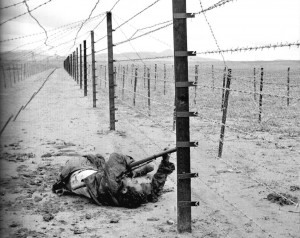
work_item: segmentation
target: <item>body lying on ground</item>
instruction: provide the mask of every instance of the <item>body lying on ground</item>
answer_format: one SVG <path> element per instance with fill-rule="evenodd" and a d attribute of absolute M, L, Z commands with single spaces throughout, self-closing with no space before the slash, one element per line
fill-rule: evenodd
<path fill-rule="evenodd" d="M 118 206 L 131 208 L 135 208 L 146 202 L 156 202 L 162 190 L 168 175 L 174 171 L 175 167 L 173 163 L 169 162 L 169 155 L 164 155 L 159 166 L 150 183 L 138 183 L 135 177 L 146 175 L 149 172 L 153 171 L 154 166 L 150 164 L 144 166 L 132 172 L 131 177 L 119 176 L 128 169 L 130 164 L 135 161 L 132 157 L 118 153 L 112 153 L 106 163 L 103 156 L 99 154 L 93 155 L 87 155 L 67 161 L 61 172 L 57 182 L 53 186 L 52 191 L 60 195 L 67 193 L 72 193 L 85 196 L 92 199 L 98 205 Z"/>

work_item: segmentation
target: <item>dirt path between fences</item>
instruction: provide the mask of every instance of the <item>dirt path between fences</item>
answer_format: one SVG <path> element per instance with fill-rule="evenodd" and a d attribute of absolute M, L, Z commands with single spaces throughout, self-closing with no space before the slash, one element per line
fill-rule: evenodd
<path fill-rule="evenodd" d="M 69 159 L 86 154 L 102 153 L 106 158 L 113 152 L 120 152 L 130 155 L 138 160 L 162 150 L 165 146 L 174 147 L 175 133 L 166 131 L 127 107 L 118 104 L 118 120 L 115 131 L 109 131 L 108 104 L 107 95 L 100 90 L 98 94 L 97 108 L 92 108 L 91 96 L 85 97 L 77 84 L 61 69 L 57 69 L 30 103 L 19 115 L 16 121 L 10 122 L 1 137 L 1 189 L 0 193 L 1 215 L 0 237 L 203 237 L 296 237 L 299 232 L 299 211 L 290 205 L 281 207 L 265 199 L 268 193 L 264 187 L 250 180 L 244 180 L 245 175 L 237 170 L 232 170 L 226 165 L 206 155 L 213 153 L 213 147 L 204 135 L 199 139 L 200 149 L 192 150 L 193 165 L 192 170 L 199 173 L 199 178 L 192 180 L 193 200 L 200 201 L 200 206 L 192 208 L 192 234 L 177 234 L 176 229 L 176 173 L 172 174 L 167 182 L 162 196 L 157 203 L 146 204 L 137 209 L 129 209 L 113 207 L 99 207 L 84 198 L 76 196 L 57 196 L 51 192 L 51 187 L 59 173 L 60 167 Z M 28 97 L 40 87 L 50 71 L 39 75 L 40 79 L 30 80 L 15 86 L 14 90 L 1 92 L 1 99 L 5 96 L 5 104 L 10 106 L 4 109 L 1 120 L 18 111 L 20 106 L 28 101 Z M 250 143 L 245 146 L 251 147 L 254 157 L 259 149 L 258 145 Z M 297 154 L 297 150 L 285 156 L 292 163 Z M 300 182 L 292 179 L 283 181 L 285 187 Z M 297 163 L 288 173 L 297 175 L 299 168 Z M 271 145 L 265 145 L 265 151 L 270 152 L 274 151 Z M 261 170 L 260 177 L 269 176 Z M 284 154 L 285 150 L 277 150 L 277 154 Z M 300 197 L 297 191 L 293 195 Z M 241 151 L 245 145 L 240 144 Z M 250 175 L 254 171 L 248 171 Z"/>

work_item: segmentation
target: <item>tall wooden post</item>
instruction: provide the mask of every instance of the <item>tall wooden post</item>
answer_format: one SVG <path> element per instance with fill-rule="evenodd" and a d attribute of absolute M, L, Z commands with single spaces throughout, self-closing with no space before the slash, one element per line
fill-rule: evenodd
<path fill-rule="evenodd" d="M 91 31 L 91 51 L 92 63 L 91 68 L 92 66 L 92 82 L 93 98 L 93 107 L 96 107 L 96 81 L 95 70 L 96 72 L 95 65 L 95 57 L 94 40 L 94 33 L 95 32 Z"/>
<path fill-rule="evenodd" d="M 264 76 L 263 68 L 261 68 L 261 74 L 260 87 L 259 102 L 259 123 L 261 122 L 262 106 L 262 101 L 263 97 L 262 93 L 263 89 L 263 74 Z"/>
<path fill-rule="evenodd" d="M 190 147 L 198 144 L 194 142 L 190 142 L 190 122 L 189 117 L 191 114 L 189 111 L 189 87 L 194 84 L 188 82 L 188 56 L 196 55 L 193 52 L 187 51 L 187 29 L 186 18 L 190 17 L 194 17 L 194 15 L 186 12 L 186 0 L 173 0 L 173 29 L 174 51 L 174 61 L 176 110 L 176 136 L 177 158 L 177 228 L 179 233 L 184 232 L 191 232 L 191 206 L 196 206 L 199 202 L 191 202 L 191 178 L 197 175 L 191 173 L 190 162 Z"/>
<path fill-rule="evenodd" d="M 134 84 L 134 88 L 133 103 L 134 107 L 136 103 L 136 96 L 137 82 L 138 72 L 138 68 L 135 68 L 135 73 Z"/>
<path fill-rule="evenodd" d="M 2 68 L 2 72 L 4 83 L 4 88 L 8 87 L 6 85 L 6 76 L 3 64 L 1 67 Z"/>
<path fill-rule="evenodd" d="M 150 117 L 151 111 L 151 104 L 150 95 L 151 97 L 150 90 L 151 90 L 150 85 L 150 68 L 147 68 L 147 78 L 148 94 L 148 114 Z"/>
<path fill-rule="evenodd" d="M 288 67 L 287 72 L 287 106 L 289 106 L 290 100 L 289 96 L 290 98 L 290 67 Z"/>
<path fill-rule="evenodd" d="M 13 65 L 11 69 L 12 69 L 13 74 L 14 82 L 16 85 L 16 80 L 15 69 L 15 65 Z"/>
<path fill-rule="evenodd" d="M 109 99 L 110 119 L 110 130 L 115 130 L 115 100 L 115 91 L 114 72 L 114 68 L 113 61 L 114 63 L 113 56 L 113 44 L 112 27 L 111 12 L 107 12 L 107 34 L 108 54 L 108 62 L 109 82 Z"/>
<path fill-rule="evenodd" d="M 86 52 L 87 54 L 86 49 L 87 51 L 86 46 L 86 41 L 85 39 L 83 43 L 84 47 L 83 45 L 84 49 L 84 64 L 83 68 L 84 72 L 84 96 L 87 96 L 87 56 Z"/>
<path fill-rule="evenodd" d="M 225 129 L 227 114 L 228 103 L 230 90 L 231 74 L 231 69 L 228 69 L 227 79 L 225 92 L 223 106 L 222 122 L 220 135 L 219 146 L 218 153 L 218 157 L 221 158 L 222 156 L 224 137 L 225 133 Z"/>
<path fill-rule="evenodd" d="M 225 91 L 226 77 L 226 73 L 227 69 L 228 68 L 224 67 L 223 76 L 222 92 L 222 98 L 221 107 L 221 111 L 223 110 L 224 102 Z"/>
<path fill-rule="evenodd" d="M 20 69 L 18 64 L 16 70 L 17 70 L 18 82 L 20 82 Z"/>
<path fill-rule="evenodd" d="M 80 44 L 80 59 L 79 63 L 80 71 L 79 69 L 80 76 L 80 80 L 79 78 L 80 82 L 80 89 L 82 89 L 82 44 Z"/>

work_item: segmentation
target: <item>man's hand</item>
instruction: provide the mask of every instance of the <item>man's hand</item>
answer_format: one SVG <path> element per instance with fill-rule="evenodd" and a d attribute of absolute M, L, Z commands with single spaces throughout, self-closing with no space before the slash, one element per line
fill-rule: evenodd
<path fill-rule="evenodd" d="M 162 156 L 162 160 L 165 162 L 169 162 L 170 156 L 170 154 L 166 154 Z M 168 150 L 170 148 L 167 147 L 163 149 L 165 150 L 164 151 Z"/>

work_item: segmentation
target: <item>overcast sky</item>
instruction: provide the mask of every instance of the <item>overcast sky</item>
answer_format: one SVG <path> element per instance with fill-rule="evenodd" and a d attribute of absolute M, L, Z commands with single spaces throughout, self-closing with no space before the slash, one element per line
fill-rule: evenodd
<path fill-rule="evenodd" d="M 102 20 L 105 15 L 101 15 L 85 24 L 80 31 L 74 46 L 74 39 L 81 25 L 64 26 L 74 22 L 86 19 L 98 0 L 53 0 L 47 4 L 32 12 L 32 14 L 47 31 L 48 39 L 45 46 L 46 34 L 36 21 L 27 14 L 4 23 L 7 20 L 26 12 L 26 4 L 21 4 L 5 9 L 1 9 L 1 42 L 1 51 L 8 51 L 16 49 L 21 50 L 33 50 L 37 53 L 50 54 L 69 55 L 85 38 L 90 46 L 89 32 Z M 237 0 L 206 12 L 206 16 L 220 48 L 224 49 L 248 46 L 257 46 L 282 42 L 296 42 L 300 40 L 300 0 Z M 125 40 L 135 33 L 135 36 L 164 25 L 161 25 L 136 32 L 139 29 L 145 28 L 172 19 L 172 0 L 160 0 L 147 10 L 114 32 L 113 39 L 114 43 Z M 114 48 L 115 53 L 134 51 L 153 51 L 158 52 L 173 48 L 173 29 L 172 25 L 154 33 Z M 188 19 L 188 49 L 200 52 L 217 49 L 216 43 L 203 14 L 201 14 L 192 19 Z M 224 54 L 225 60 L 264 60 L 287 59 L 300 60 L 300 48 L 292 47 L 287 48 L 248 52 L 230 53 Z M 123 22 L 156 0 L 120 0 L 113 10 L 113 29 Z M 116 0 L 100 0 L 92 15 L 96 16 L 111 9 Z M 199 12 L 201 9 L 199 0 L 187 0 L 187 12 Z M 95 30 L 95 41 L 106 35 L 106 19 Z M 30 9 L 50 0 L 27 0 Z M 20 2 L 23 0 L 0 0 L 1 8 Z M 106 48 L 107 42 L 105 38 L 95 44 L 96 51 Z M 208 8 L 219 0 L 201 0 L 203 7 Z M 36 33 L 43 33 L 37 35 L 15 40 L 3 41 Z M 214 54 L 202 56 L 221 60 L 221 55 Z"/>

